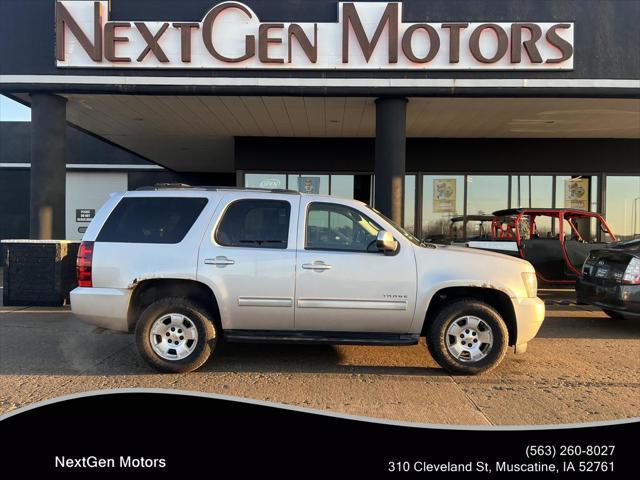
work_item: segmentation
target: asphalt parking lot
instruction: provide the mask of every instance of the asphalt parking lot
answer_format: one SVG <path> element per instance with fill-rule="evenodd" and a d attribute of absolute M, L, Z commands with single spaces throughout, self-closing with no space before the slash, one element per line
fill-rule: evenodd
<path fill-rule="evenodd" d="M 109 332 L 75 321 L 67 308 L 0 307 L 0 414 L 31 403 L 77 392 L 124 387 L 154 387 L 219 393 L 360 415 L 408 421 L 459 424 L 535 424 L 587 422 L 640 416 L 640 320 L 612 320 L 596 309 L 572 304 L 570 295 L 547 291 L 547 319 L 538 337 L 532 341 L 526 354 L 517 356 L 510 352 L 497 370 L 478 377 L 454 377 L 441 370 L 428 354 L 424 343 L 413 347 L 302 346 L 222 344 L 204 367 L 197 372 L 171 375 L 154 373 L 136 354 L 132 335 Z"/>

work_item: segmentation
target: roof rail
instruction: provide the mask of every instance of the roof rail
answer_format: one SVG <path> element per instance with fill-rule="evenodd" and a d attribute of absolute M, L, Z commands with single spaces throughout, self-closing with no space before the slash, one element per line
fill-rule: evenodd
<path fill-rule="evenodd" d="M 157 183 L 152 186 L 143 186 L 136 189 L 136 191 L 156 191 L 160 190 L 183 189 L 214 191 L 246 191 L 251 192 L 274 193 L 298 195 L 302 195 L 298 191 L 283 189 L 252 188 L 246 187 L 220 186 L 193 186 L 182 183 Z"/>
<path fill-rule="evenodd" d="M 220 187 L 212 187 L 216 190 L 221 191 L 245 191 L 252 192 L 273 193 L 286 194 L 297 195 L 301 195 L 301 193 L 295 190 L 281 189 L 254 188 L 252 187 L 227 187 L 224 186 Z"/>
<path fill-rule="evenodd" d="M 157 183 L 152 186 L 143 186 L 136 189 L 136 191 L 147 191 L 167 189 L 180 189 L 195 188 L 190 185 L 182 183 Z"/>

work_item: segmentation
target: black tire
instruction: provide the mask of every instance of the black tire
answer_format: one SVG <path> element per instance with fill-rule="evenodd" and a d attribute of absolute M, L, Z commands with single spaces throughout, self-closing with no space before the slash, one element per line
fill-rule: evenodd
<path fill-rule="evenodd" d="M 155 301 L 143 311 L 136 325 L 135 334 L 138 351 L 143 359 L 152 367 L 162 372 L 171 373 L 191 372 L 203 365 L 214 351 L 219 335 L 212 314 L 199 304 L 184 298 L 176 297 L 170 297 Z M 191 322 L 197 331 L 197 339 L 192 351 L 184 359 L 165 359 L 155 352 L 152 346 L 150 336 L 152 327 L 155 321 L 170 313 L 175 313 L 183 315 Z"/>
<path fill-rule="evenodd" d="M 606 309 L 603 308 L 602 311 L 608 316 L 613 319 L 620 320 L 624 319 L 626 318 L 624 314 L 612 310 Z"/>
<path fill-rule="evenodd" d="M 507 328 L 504 321 L 498 312 L 491 306 L 481 301 L 474 299 L 459 299 L 445 306 L 439 311 L 429 328 L 426 339 L 429 351 L 438 364 L 450 373 L 468 375 L 473 375 L 489 371 L 497 366 L 502 360 L 508 347 L 509 340 Z M 484 322 L 491 330 L 493 341 L 485 353 L 487 355 L 476 361 L 466 361 L 456 358 L 447 347 L 447 342 L 451 341 L 446 332 L 454 321 L 468 315 L 475 316 Z"/>

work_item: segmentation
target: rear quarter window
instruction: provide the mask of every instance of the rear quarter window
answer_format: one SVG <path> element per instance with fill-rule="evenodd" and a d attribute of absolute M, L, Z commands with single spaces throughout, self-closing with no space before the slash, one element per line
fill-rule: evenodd
<path fill-rule="evenodd" d="M 208 200 L 204 198 L 182 197 L 178 198 L 144 197 L 126 197 L 120 201 L 108 218 L 95 241 L 102 242 L 143 243 L 162 244 L 175 244 L 182 241 L 204 208 Z"/>

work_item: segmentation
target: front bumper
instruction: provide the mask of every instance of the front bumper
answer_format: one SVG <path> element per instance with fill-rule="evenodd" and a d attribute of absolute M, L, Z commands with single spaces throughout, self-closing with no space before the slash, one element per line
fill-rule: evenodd
<path fill-rule="evenodd" d="M 517 330 L 517 337 L 515 343 L 515 347 L 516 353 L 523 353 L 526 349 L 527 342 L 536 336 L 545 318 L 545 305 L 543 301 L 537 297 L 531 298 L 511 298 L 516 318 Z"/>
<path fill-rule="evenodd" d="M 576 281 L 576 295 L 578 303 L 582 303 L 591 304 L 603 308 L 623 313 L 640 314 L 640 285 L 629 285 L 586 279 L 582 277 Z"/>
<path fill-rule="evenodd" d="M 129 332 L 128 319 L 128 309 L 132 291 L 128 289 L 98 288 L 78 287 L 70 292 L 71 307 L 73 314 L 84 322 L 107 329 L 121 331 Z"/>

